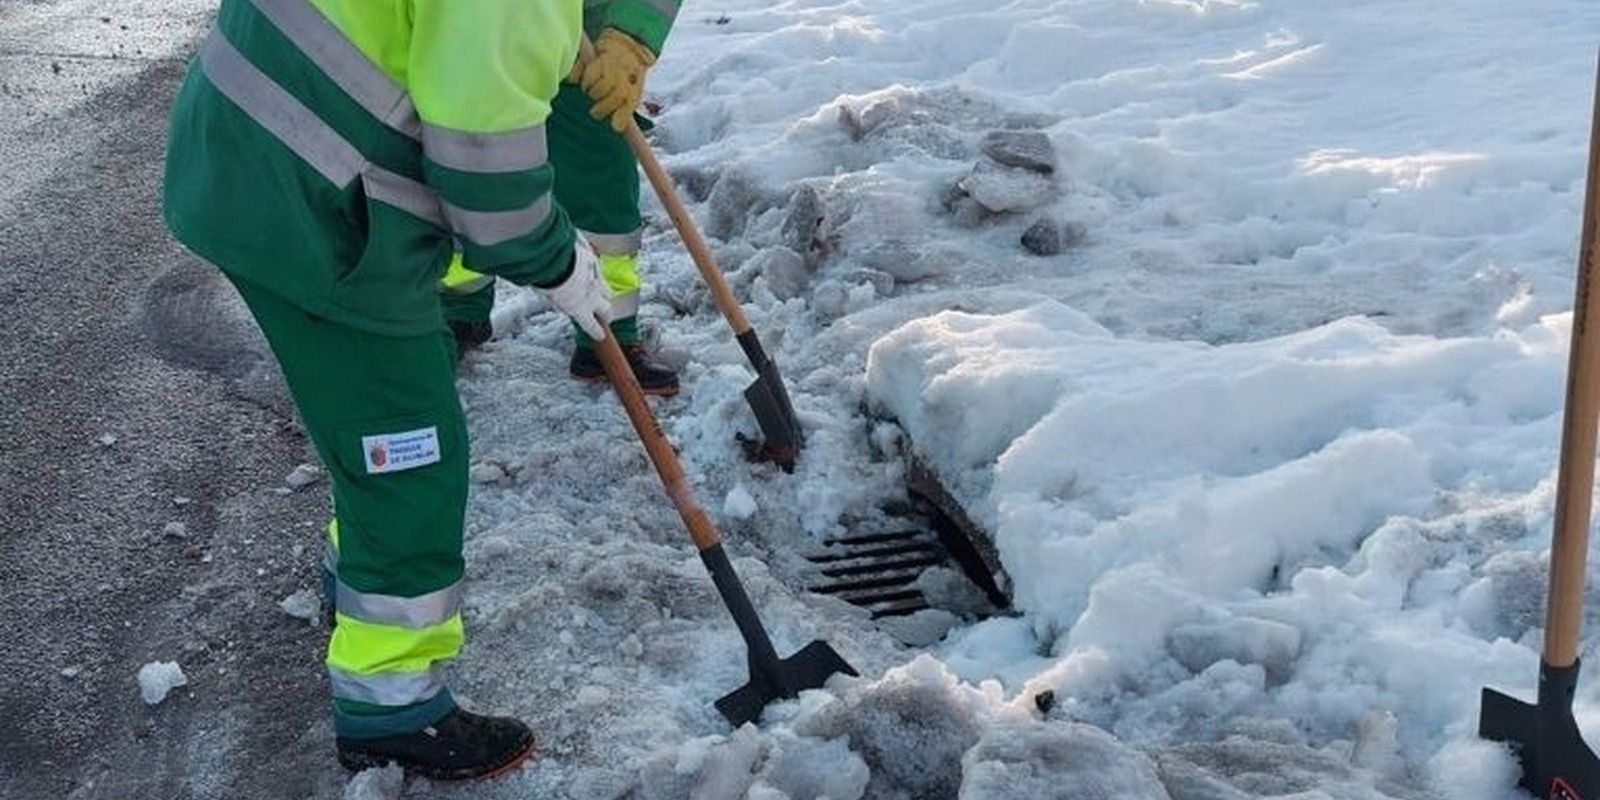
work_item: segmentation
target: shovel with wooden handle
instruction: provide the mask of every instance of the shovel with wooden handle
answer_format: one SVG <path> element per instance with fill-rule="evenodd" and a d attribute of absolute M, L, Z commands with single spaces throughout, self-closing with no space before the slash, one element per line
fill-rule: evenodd
<path fill-rule="evenodd" d="M 732 329 L 757 377 L 744 392 L 765 441 L 747 443 L 747 454 L 755 459 L 772 461 L 790 471 L 804 442 L 804 435 L 777 366 L 767 354 L 756 332 L 734 295 L 698 227 L 677 193 L 670 176 L 660 163 L 636 122 L 630 119 L 623 133 L 709 289 L 717 307 Z M 593 45 L 586 36 L 580 41 L 580 59 L 586 63 L 594 57 Z"/>
<path fill-rule="evenodd" d="M 858 674 L 829 644 L 817 639 L 789 658 L 780 658 L 723 548 L 714 524 L 695 496 L 675 452 L 649 408 L 646 398 L 614 337 L 609 336 L 595 344 L 604 369 L 684 523 L 718 591 L 746 643 L 750 680 L 743 686 L 715 702 L 717 708 L 734 727 L 759 719 L 764 708 L 775 699 L 796 697 L 801 690 L 819 688 L 836 672 L 853 676 Z"/>
<path fill-rule="evenodd" d="M 1600 81 L 1598 77 L 1596 92 L 1571 339 L 1546 610 L 1545 634 L 1536 704 L 1527 704 L 1491 689 L 1483 689 L 1479 728 L 1480 737 L 1514 745 L 1523 768 L 1521 787 L 1544 800 L 1595 800 L 1600 797 L 1600 761 L 1583 739 L 1572 714 L 1572 704 L 1579 671 L 1577 652 L 1582 617 L 1586 561 L 1595 468 L 1597 427 L 1600 423 L 1600 340 L 1593 326 L 1600 323 L 1600 210 Z"/>

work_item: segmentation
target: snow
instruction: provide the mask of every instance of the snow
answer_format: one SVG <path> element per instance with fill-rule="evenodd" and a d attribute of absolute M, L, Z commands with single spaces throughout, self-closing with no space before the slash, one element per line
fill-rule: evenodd
<path fill-rule="evenodd" d="M 646 335 L 683 374 L 684 394 L 652 402 L 782 654 L 824 638 L 863 674 L 769 707 L 760 725 L 730 730 L 711 704 L 747 679 L 743 646 L 613 397 L 565 378 L 570 326 L 532 292 L 505 291 L 495 312 L 497 339 L 467 362 L 461 384 L 478 465 L 467 512 L 467 649 L 451 676 L 463 703 L 526 718 L 540 735 L 540 759 L 492 785 L 430 788 L 437 797 L 844 798 L 1172 797 L 1512 798 L 1518 765 L 1504 747 L 1475 737 L 1479 688 L 1533 694 L 1599 7 L 1579 0 L 1475 6 L 1298 0 L 1076 0 L 978 5 L 923 0 L 688 3 L 649 88 L 665 108 L 652 135 L 788 387 L 809 439 L 794 475 L 744 461 L 734 434 L 758 435 L 743 395 L 751 373 L 663 214 L 652 207 L 643 260 Z M 950 573 L 923 576 L 935 610 L 880 626 L 848 604 L 804 591 L 821 538 L 896 524 L 910 450 L 930 462 L 995 543 L 1015 591 L 1016 615 L 999 616 Z M 1600 690 L 1585 680 L 1576 698 L 1580 725 L 1600 742 Z"/>
<path fill-rule="evenodd" d="M 138 672 L 137 679 L 141 697 L 146 704 L 154 706 L 163 702 L 174 688 L 187 685 L 188 679 L 180 667 L 176 662 L 150 662 L 143 665 Z"/>
<path fill-rule="evenodd" d="M 1022 676 L 1007 649 L 985 653 L 953 643 L 964 678 L 1001 677 L 1014 692 L 1052 691 L 1068 700 L 1068 717 L 1101 725 L 1125 741 L 1150 749 L 1216 736 L 1220 722 L 1241 714 L 1291 721 L 1320 747 L 1360 735 L 1379 713 L 1388 739 L 1373 756 L 1372 732 L 1353 765 L 1404 776 L 1451 749 L 1475 743 L 1478 686 L 1525 686 L 1537 661 L 1536 629 L 1555 442 L 1559 434 L 1565 316 L 1473 337 L 1398 336 L 1369 320 L 1352 317 L 1286 336 L 1224 345 L 1117 337 L 1069 308 L 1046 301 L 1001 315 L 943 312 L 907 323 L 872 346 L 868 390 L 896 416 L 993 534 L 1036 648 L 1051 657 Z M 967 415 L 971 406 L 1004 410 L 994 415 Z"/>
<path fill-rule="evenodd" d="M 755 515 L 760 508 L 755 498 L 743 484 L 739 484 L 727 493 L 723 507 L 723 513 L 728 517 L 739 520 L 745 520 Z"/>
<path fill-rule="evenodd" d="M 346 785 L 343 795 L 343 800 L 398 800 L 403 796 L 404 780 L 404 772 L 400 767 L 393 765 L 366 769 L 354 775 Z"/>

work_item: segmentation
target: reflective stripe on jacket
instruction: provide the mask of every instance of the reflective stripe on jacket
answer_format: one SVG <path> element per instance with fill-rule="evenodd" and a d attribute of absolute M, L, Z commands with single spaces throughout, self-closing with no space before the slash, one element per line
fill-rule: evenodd
<path fill-rule="evenodd" d="M 220 267 L 281 294 L 309 311 L 382 334 L 407 335 L 438 329 L 437 282 L 457 243 L 477 269 L 524 284 L 550 285 L 570 267 L 573 229 L 549 194 L 554 181 L 542 127 L 558 85 L 575 59 L 582 15 L 580 0 L 224 0 L 214 29 L 189 72 L 172 112 L 165 193 L 165 218 L 180 240 Z"/>

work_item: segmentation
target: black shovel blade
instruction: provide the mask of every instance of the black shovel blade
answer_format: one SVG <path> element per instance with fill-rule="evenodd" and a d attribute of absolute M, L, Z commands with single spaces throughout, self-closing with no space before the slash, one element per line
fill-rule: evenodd
<path fill-rule="evenodd" d="M 1483 689 L 1479 728 L 1480 738 L 1512 744 L 1523 768 L 1521 786 L 1536 797 L 1545 800 L 1600 800 L 1600 760 L 1583 740 L 1570 709 L 1579 665 L 1560 669 L 1541 664 L 1539 703 L 1529 704 L 1491 689 Z"/>
<path fill-rule="evenodd" d="M 767 361 L 762 366 L 755 381 L 745 390 L 744 395 L 755 416 L 765 441 L 761 448 L 763 457 L 785 466 L 792 465 L 803 443 L 803 435 L 775 363 Z"/>
<path fill-rule="evenodd" d="M 795 697 L 803 690 L 821 688 L 833 674 L 855 676 L 859 674 L 825 641 L 815 640 L 795 654 L 772 665 L 759 665 L 752 662 L 750 681 L 740 688 L 716 701 L 715 706 L 734 727 L 758 720 L 766 706 L 774 700 Z"/>

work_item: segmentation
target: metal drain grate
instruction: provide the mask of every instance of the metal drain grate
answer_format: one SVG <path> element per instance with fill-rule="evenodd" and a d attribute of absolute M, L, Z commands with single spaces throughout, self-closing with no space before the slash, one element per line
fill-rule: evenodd
<path fill-rule="evenodd" d="M 926 569 L 948 563 L 948 556 L 937 535 L 928 531 L 908 530 L 896 532 L 856 535 L 827 540 L 822 551 L 808 556 L 808 560 L 817 565 L 822 580 L 808 587 L 808 591 L 835 596 L 869 610 L 874 618 L 908 615 L 930 607 L 915 583 Z"/>
<path fill-rule="evenodd" d="M 985 597 L 992 612 L 1004 611 L 1010 607 L 1009 581 L 999 567 L 999 560 L 989 537 L 974 523 L 928 465 L 913 455 L 910 459 L 907 485 L 912 503 L 890 513 L 897 521 L 889 524 L 910 526 L 890 532 L 854 534 L 825 541 L 821 550 L 807 556 L 819 575 L 806 589 L 816 593 L 835 596 L 869 610 L 874 619 L 908 615 L 932 607 L 916 584 L 923 573 L 934 566 L 951 566 L 961 572 Z"/>

